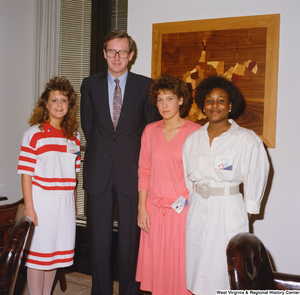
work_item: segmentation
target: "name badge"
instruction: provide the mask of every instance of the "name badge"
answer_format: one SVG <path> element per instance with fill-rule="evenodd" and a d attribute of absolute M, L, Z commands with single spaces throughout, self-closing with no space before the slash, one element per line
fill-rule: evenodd
<path fill-rule="evenodd" d="M 181 196 L 170 206 L 179 214 L 180 214 L 184 208 L 188 205 L 188 201 L 182 196 Z"/>
<path fill-rule="evenodd" d="M 219 170 L 223 170 L 232 171 L 233 165 L 233 156 L 225 156 L 217 155 L 215 156 L 214 169 Z"/>
<path fill-rule="evenodd" d="M 67 145 L 67 153 L 75 154 L 76 155 L 80 155 L 80 147 L 74 143 L 73 142 L 69 142 L 68 140 Z"/>

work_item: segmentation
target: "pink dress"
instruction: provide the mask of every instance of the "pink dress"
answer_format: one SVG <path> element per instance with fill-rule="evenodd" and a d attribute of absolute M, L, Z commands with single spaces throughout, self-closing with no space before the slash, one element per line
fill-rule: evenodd
<path fill-rule="evenodd" d="M 150 217 L 150 224 L 149 235 L 141 230 L 140 244 L 137 268 L 136 280 L 141 282 L 140 289 L 152 292 L 152 295 L 179 295 L 192 294 L 186 289 L 185 268 L 185 225 L 188 206 L 179 214 L 171 208 L 171 204 L 181 196 L 188 200 L 189 192 L 186 186 L 183 172 L 182 151 L 183 144 L 188 135 L 200 128 L 201 125 L 186 121 L 177 134 L 170 142 L 166 142 L 163 132 L 163 121 L 159 121 L 146 126 L 145 130 L 142 136 L 141 148 L 139 164 L 139 191 L 148 190 L 146 206 Z"/>

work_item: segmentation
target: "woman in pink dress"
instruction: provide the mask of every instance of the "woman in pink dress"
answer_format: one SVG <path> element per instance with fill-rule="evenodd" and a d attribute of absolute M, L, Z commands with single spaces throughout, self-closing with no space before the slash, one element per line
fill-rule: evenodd
<path fill-rule="evenodd" d="M 185 226 L 189 192 L 185 184 L 182 159 L 182 147 L 188 135 L 199 129 L 200 125 L 183 119 L 190 107 L 191 95 L 187 84 L 180 79 L 172 76 L 162 76 L 153 81 L 150 87 L 149 94 L 152 103 L 157 106 L 163 120 L 147 125 L 142 136 L 139 164 L 139 190 L 138 225 L 142 229 L 141 234 L 137 268 L 136 280 L 141 282 L 140 289 L 152 292 L 152 295 L 179 295 L 192 294 L 186 289 L 185 270 Z"/>

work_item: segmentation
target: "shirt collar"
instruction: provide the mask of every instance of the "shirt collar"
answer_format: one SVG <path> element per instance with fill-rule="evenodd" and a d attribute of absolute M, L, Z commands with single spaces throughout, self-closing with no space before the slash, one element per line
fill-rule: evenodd
<path fill-rule="evenodd" d="M 120 82 L 120 86 L 122 89 L 124 85 L 125 86 L 128 74 L 128 70 L 126 70 L 126 71 L 122 76 L 118 77 L 118 78 Z M 111 74 L 109 70 L 108 71 L 108 81 L 109 85 L 113 85 L 114 84 L 115 86 L 115 78 L 117 77 L 115 77 Z"/>
<path fill-rule="evenodd" d="M 230 134 L 236 136 L 237 138 L 239 131 L 240 127 L 234 120 L 230 119 L 228 119 L 229 123 L 231 123 L 231 126 L 227 131 L 220 135 L 221 136 L 226 134 Z M 206 132 L 209 125 L 209 122 L 207 122 L 207 123 L 199 129 L 203 131 L 204 132 L 205 130 Z"/>

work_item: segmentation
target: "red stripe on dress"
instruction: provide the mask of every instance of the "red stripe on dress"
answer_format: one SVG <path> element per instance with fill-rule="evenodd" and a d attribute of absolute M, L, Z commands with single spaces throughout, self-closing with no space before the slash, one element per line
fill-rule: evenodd
<path fill-rule="evenodd" d="M 36 151 L 30 148 L 23 146 L 21 146 L 21 152 L 27 152 L 32 154 L 36 154 Z"/>
<path fill-rule="evenodd" d="M 43 128 L 43 131 L 38 132 L 33 135 L 30 142 L 30 147 L 31 145 L 34 149 L 36 147 L 38 140 L 46 138 L 64 138 L 61 132 L 62 131 L 57 130 L 54 128 L 49 124 L 45 124 Z M 49 130 L 50 128 L 52 132 L 49 135 Z"/>
<path fill-rule="evenodd" d="M 45 190 L 53 190 L 51 191 L 62 190 L 64 191 L 69 190 L 73 190 L 75 189 L 75 185 L 73 186 L 44 186 L 34 181 L 32 181 L 32 185 L 35 185 Z"/>
<path fill-rule="evenodd" d="M 58 251 L 50 253 L 43 253 L 31 251 L 26 251 L 28 255 L 30 255 L 40 257 L 53 257 L 59 255 L 67 255 L 72 254 L 76 251 L 73 249 L 72 250 Z"/>
<path fill-rule="evenodd" d="M 59 152 L 67 152 L 67 147 L 66 145 L 50 144 L 49 145 L 45 145 L 37 149 L 37 155 L 39 155 L 43 153 L 56 151 Z"/>
<path fill-rule="evenodd" d="M 77 146 L 78 145 L 80 148 L 80 142 L 78 138 L 72 138 L 72 140 L 74 140 Z"/>
<path fill-rule="evenodd" d="M 38 265 L 42 265 L 44 266 L 49 265 L 47 266 L 52 265 L 54 265 L 60 263 L 65 263 L 73 261 L 73 257 L 66 259 L 58 259 L 51 261 L 47 262 L 43 261 L 39 261 L 30 259 L 27 259 L 27 262 L 33 264 Z"/>
<path fill-rule="evenodd" d="M 19 156 L 19 161 L 22 161 L 36 164 L 36 159 L 31 158 L 23 156 Z"/>
<path fill-rule="evenodd" d="M 46 138 L 65 138 L 63 135 L 62 131 L 56 129 L 48 123 L 44 123 L 46 124 L 43 127 L 43 131 L 42 131 L 35 133 L 31 139 L 30 144 L 31 147 L 35 148 L 37 144 L 38 140 Z M 78 146 L 80 147 L 80 142 L 78 138 L 77 137 L 73 137 L 69 140 L 75 141 Z M 50 131 L 50 135 L 49 137 L 49 133 Z"/>
<path fill-rule="evenodd" d="M 18 165 L 18 170 L 22 170 L 32 172 L 34 172 L 34 168 L 32 167 L 30 167 L 22 165 Z"/>
<path fill-rule="evenodd" d="M 38 176 L 37 177 L 35 174 L 34 179 L 45 182 L 76 182 L 76 178 L 46 178 Z"/>

